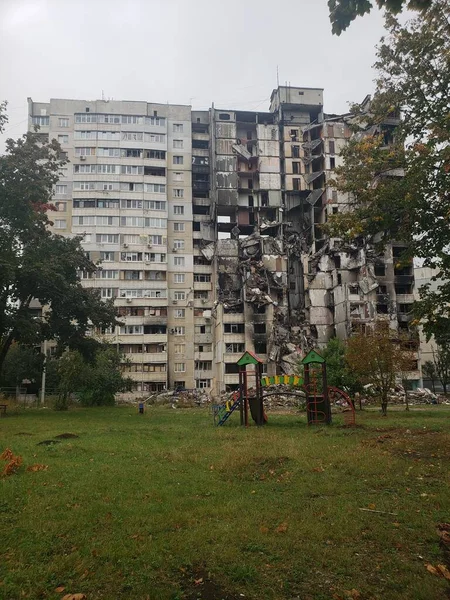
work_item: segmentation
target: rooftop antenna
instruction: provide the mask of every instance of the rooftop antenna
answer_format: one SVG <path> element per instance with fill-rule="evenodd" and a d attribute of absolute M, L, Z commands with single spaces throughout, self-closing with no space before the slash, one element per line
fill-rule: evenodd
<path fill-rule="evenodd" d="M 279 86 L 279 71 L 278 64 L 276 69 L 277 77 L 277 89 Z"/>
<path fill-rule="evenodd" d="M 103 91 L 102 89 L 102 101 L 105 101 L 104 89 Z"/>

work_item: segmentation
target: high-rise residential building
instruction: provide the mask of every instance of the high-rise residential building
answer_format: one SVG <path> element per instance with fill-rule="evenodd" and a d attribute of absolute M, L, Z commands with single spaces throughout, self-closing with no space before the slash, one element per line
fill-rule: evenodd
<path fill-rule="evenodd" d="M 368 246 L 344 246 L 340 241 L 326 237 L 321 226 L 331 214 L 351 208 L 348 200 L 329 186 L 334 169 L 342 160 L 339 154 L 352 135 L 348 123 L 352 115 L 329 115 L 323 112 L 323 89 L 281 86 L 272 92 L 269 113 L 212 108 L 207 111 L 192 111 L 190 106 L 118 101 L 87 101 L 52 99 L 48 104 L 29 101 L 29 128 L 38 124 L 41 138 L 57 139 L 69 160 L 54 191 L 54 200 L 58 213 L 53 219 L 53 229 L 64 235 L 82 234 L 84 249 L 101 267 L 91 279 L 80 273 L 84 285 L 99 288 L 103 298 L 113 298 L 124 323 L 114 331 L 96 332 L 115 344 L 127 359 L 126 369 L 135 382 L 135 395 L 177 387 L 204 389 L 215 394 L 238 386 L 236 362 L 246 348 L 262 357 L 269 375 L 294 372 L 300 353 L 312 347 L 323 347 L 334 334 L 342 339 L 382 318 L 392 330 L 408 332 L 414 281 L 412 267 L 397 265 L 403 244 L 392 242 L 381 257 Z M 383 128 L 387 145 L 396 119 Z M 420 375 L 412 368 L 410 379 L 417 383 Z"/>

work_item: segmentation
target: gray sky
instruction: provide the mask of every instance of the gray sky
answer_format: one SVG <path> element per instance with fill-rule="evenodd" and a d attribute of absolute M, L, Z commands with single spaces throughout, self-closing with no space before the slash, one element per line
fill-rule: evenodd
<path fill-rule="evenodd" d="M 52 97 L 86 99 L 106 98 L 192 104 L 194 109 L 206 109 L 214 102 L 216 107 L 267 110 L 269 97 L 276 84 L 277 64 L 280 82 L 307 87 L 324 87 L 325 112 L 345 112 L 349 101 L 359 101 L 373 90 L 375 47 L 383 33 L 383 19 L 379 11 L 356 21 L 340 37 L 332 36 L 326 0 L 0 0 L 0 98 L 9 101 L 7 133 L 0 140 L 1 151 L 5 137 L 18 137 L 25 131 L 27 115 L 26 97 L 45 102 Z"/>

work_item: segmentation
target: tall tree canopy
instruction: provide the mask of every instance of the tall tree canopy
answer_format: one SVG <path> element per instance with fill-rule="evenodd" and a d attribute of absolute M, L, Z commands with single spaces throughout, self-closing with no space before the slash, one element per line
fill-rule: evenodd
<path fill-rule="evenodd" d="M 374 3 L 369 0 L 328 0 L 328 4 L 330 13 L 330 20 L 332 24 L 332 30 L 333 34 L 339 35 L 348 28 L 352 21 L 359 16 L 363 16 L 371 11 Z M 376 3 L 381 10 L 383 8 L 395 15 L 405 9 L 425 11 L 432 5 L 433 0 L 376 0 Z"/>
<path fill-rule="evenodd" d="M 409 260 L 413 255 L 422 259 L 424 265 L 437 269 L 437 279 L 441 282 L 436 291 L 422 289 L 420 302 L 417 307 L 417 316 L 423 320 L 427 332 L 441 331 L 449 325 L 450 276 L 450 104 L 448 92 L 450 88 L 450 4 L 445 0 L 436 0 L 424 14 L 402 26 L 392 14 L 386 19 L 387 33 L 378 49 L 376 67 L 378 72 L 377 89 L 368 114 L 362 110 L 357 125 L 363 133 L 354 137 L 343 153 L 344 165 L 336 170 L 335 187 L 349 195 L 350 211 L 331 217 L 329 225 L 329 233 L 351 240 L 359 239 L 379 243 L 380 249 L 387 240 L 400 240 L 407 243 Z M 396 126 L 392 137 L 392 124 Z"/>
<path fill-rule="evenodd" d="M 85 336 L 89 326 L 107 327 L 115 323 L 115 312 L 111 302 L 106 303 L 101 300 L 98 291 L 83 288 L 78 277 L 78 271 L 93 272 L 97 267 L 87 257 L 81 246 L 79 237 L 69 238 L 54 234 L 48 228 L 51 222 L 49 215 L 54 208 L 51 202 L 53 185 L 58 181 L 60 171 L 65 162 L 61 157 L 61 150 L 57 142 L 42 143 L 37 132 L 31 132 L 16 141 L 8 139 L 6 143 L 6 153 L 0 157 L 0 371 L 6 355 L 13 341 L 25 344 L 36 344 L 45 339 L 55 339 L 61 349 L 66 347 L 78 349 L 86 355 L 92 354 L 96 346 L 95 340 Z M 31 299 L 37 299 L 46 309 L 43 318 L 36 318 L 30 310 Z M 0 131 L 6 120 L 4 103 L 0 108 Z"/>

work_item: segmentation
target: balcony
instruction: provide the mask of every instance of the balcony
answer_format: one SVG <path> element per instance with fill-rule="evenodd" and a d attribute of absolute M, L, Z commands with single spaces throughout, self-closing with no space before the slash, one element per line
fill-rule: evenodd
<path fill-rule="evenodd" d="M 214 359 L 213 353 L 212 351 L 210 352 L 195 352 L 194 355 L 194 359 L 197 360 L 213 361 Z"/>
<path fill-rule="evenodd" d="M 225 374 L 224 377 L 224 382 L 226 385 L 233 384 L 238 384 L 239 382 L 239 375 L 237 374 Z"/>
<path fill-rule="evenodd" d="M 213 377 L 213 371 L 211 370 L 206 371 L 200 370 L 194 370 L 194 378 L 197 379 L 212 379 Z"/>
<path fill-rule="evenodd" d="M 210 187 L 210 183 L 209 182 L 201 181 L 195 181 L 195 179 L 192 183 L 192 187 L 195 195 L 196 190 L 197 191 L 199 192 L 203 191 L 205 192 L 209 191 Z"/>
<path fill-rule="evenodd" d="M 394 273 L 394 283 L 399 284 L 406 284 L 408 285 L 413 283 L 414 281 L 414 275 L 395 275 Z"/>
<path fill-rule="evenodd" d="M 167 352 L 162 352 L 160 353 L 128 353 L 124 354 L 125 358 L 130 360 L 131 363 L 167 363 Z M 165 373 L 160 373 L 160 375 L 165 375 Z M 142 372 L 138 374 L 142 376 Z"/>
<path fill-rule="evenodd" d="M 194 280 L 194 290 L 197 291 L 212 291 L 212 282 L 195 282 Z"/>
<path fill-rule="evenodd" d="M 195 174 L 208 174 L 208 176 L 210 172 L 210 168 L 209 165 L 204 165 L 192 163 L 192 173 Z"/>
<path fill-rule="evenodd" d="M 212 343 L 213 341 L 213 334 L 211 333 L 207 333 L 203 334 L 199 333 L 200 334 L 195 333 L 197 334 L 194 334 L 194 343 L 197 344 L 203 344 Z"/>

